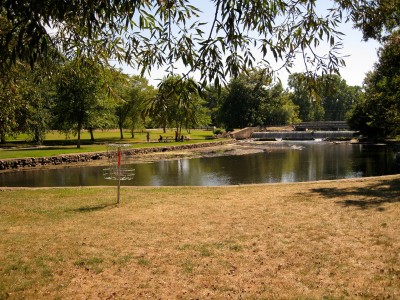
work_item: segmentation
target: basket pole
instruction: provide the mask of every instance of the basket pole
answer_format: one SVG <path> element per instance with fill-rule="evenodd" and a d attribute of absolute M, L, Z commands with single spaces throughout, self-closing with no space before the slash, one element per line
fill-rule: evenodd
<path fill-rule="evenodd" d="M 119 208 L 120 204 L 120 177 L 118 180 L 118 184 L 117 199 L 117 205 Z"/>
<path fill-rule="evenodd" d="M 103 169 L 104 178 L 112 180 L 117 181 L 117 199 L 116 206 L 119 207 L 120 205 L 120 198 L 121 180 L 131 180 L 134 175 L 134 169 L 130 170 L 128 166 L 126 166 L 127 161 L 125 155 L 125 148 L 129 146 L 128 144 L 108 144 L 108 155 L 109 165 L 107 169 Z"/>
<path fill-rule="evenodd" d="M 118 183 L 117 198 L 117 205 L 119 208 L 120 204 L 120 189 L 121 171 L 121 148 L 122 147 L 118 146 L 118 157 L 117 174 Z"/>

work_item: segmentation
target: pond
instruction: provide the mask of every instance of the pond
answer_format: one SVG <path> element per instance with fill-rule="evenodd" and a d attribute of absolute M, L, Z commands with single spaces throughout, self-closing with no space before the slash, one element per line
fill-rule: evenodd
<path fill-rule="evenodd" d="M 344 143 L 290 142 L 270 143 L 266 142 L 255 145 L 259 152 L 250 154 L 187 159 L 165 160 L 152 163 L 137 163 L 132 165 L 136 174 L 132 181 L 124 181 L 122 185 L 137 186 L 207 186 L 286 182 L 298 182 L 374 176 L 394 174 L 399 172 L 395 165 L 395 152 L 386 146 L 351 144 Z M 104 179 L 102 170 L 105 166 L 85 166 L 83 167 L 71 167 L 10 172 L 0 173 L 0 186 L 12 187 L 21 186 L 27 187 L 82 186 L 116 185 L 114 181 Z"/>

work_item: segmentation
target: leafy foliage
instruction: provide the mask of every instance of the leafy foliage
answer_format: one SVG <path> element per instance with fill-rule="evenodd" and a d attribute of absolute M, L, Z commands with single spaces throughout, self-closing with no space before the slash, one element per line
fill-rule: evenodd
<path fill-rule="evenodd" d="M 19 92 L 22 97 L 24 105 L 22 108 L 21 112 L 24 117 L 19 122 L 19 130 L 26 132 L 30 135 L 32 142 L 39 145 L 42 144 L 45 138 L 46 131 L 50 128 L 52 120 L 52 113 L 51 111 L 53 106 L 52 97 L 52 84 L 51 79 L 47 76 L 45 76 L 43 69 L 36 68 L 32 70 L 25 68 L 25 80 L 19 85 Z"/>
<path fill-rule="evenodd" d="M 257 60 L 253 55 L 254 49 L 258 49 L 264 59 L 265 67 L 270 67 L 271 60 L 282 61 L 282 68 L 291 67 L 295 55 L 302 54 L 306 63 L 313 66 L 313 70 L 325 73 L 335 72 L 344 63 L 339 54 L 341 33 L 335 29 L 342 18 L 340 9 L 329 10 L 324 17 L 316 13 L 316 0 L 300 1 L 295 0 L 249 1 L 213 0 L 214 7 L 212 23 L 208 24 L 202 21 L 200 9 L 193 6 L 189 0 L 148 1 L 130 0 L 109 1 L 105 0 L 66 1 L 60 0 L 26 1 L 0 0 L 1 29 L 0 34 L 0 61 L 4 67 L 21 60 L 34 64 L 39 58 L 51 56 L 78 57 L 83 56 L 92 57 L 101 62 L 116 59 L 140 68 L 144 72 L 154 67 L 168 66 L 171 73 L 175 63 L 181 63 L 187 67 L 188 72 L 199 70 L 203 81 L 213 81 L 218 85 L 227 75 L 235 77 L 245 70 L 253 68 Z M 320 55 L 310 50 L 326 42 L 329 48 L 326 54 Z"/>
<path fill-rule="evenodd" d="M 231 80 L 227 88 L 228 91 L 226 95 L 222 100 L 221 106 L 219 110 L 219 115 L 218 119 L 219 123 L 223 124 L 227 131 L 231 131 L 235 128 L 243 128 L 249 126 L 263 125 L 262 114 L 262 104 L 261 97 L 258 97 L 263 81 L 259 82 L 249 82 L 245 76 L 242 76 Z"/>
<path fill-rule="evenodd" d="M 125 125 L 133 131 L 137 127 L 143 122 L 142 117 L 147 105 L 155 96 L 156 91 L 153 87 L 149 85 L 147 79 L 138 76 L 134 76 L 124 81 L 114 85 L 115 92 L 118 97 L 118 101 L 115 112 L 120 133 L 120 138 L 123 139 L 123 129 Z"/>
<path fill-rule="evenodd" d="M 400 0 L 363 1 L 349 0 L 334 0 L 325 14 L 317 13 L 317 0 L 294 0 L 250 1 L 212 0 L 211 22 L 207 23 L 203 20 L 204 13 L 189 0 L 69 0 L 18 1 L 0 0 L 0 102 L 2 109 L 0 113 L 0 137 L 3 143 L 7 134 L 23 130 L 30 131 L 38 143 L 43 138 L 49 106 L 46 88 L 41 89 L 25 81 L 28 77 L 26 70 L 27 65 L 47 64 L 52 60 L 66 64 L 63 73 L 73 62 L 77 63 L 59 83 L 58 99 L 56 108 L 72 100 L 59 85 L 75 82 L 76 89 L 69 95 L 89 95 L 88 87 L 92 88 L 93 100 L 88 96 L 82 98 L 88 107 L 70 114 L 71 120 L 79 115 L 84 116 L 79 124 L 65 126 L 66 119 L 60 119 L 60 109 L 56 113 L 60 128 L 70 129 L 105 127 L 114 121 L 110 114 L 112 102 L 98 100 L 105 97 L 103 93 L 107 79 L 96 77 L 102 70 L 75 72 L 80 68 L 79 63 L 89 56 L 96 64 L 101 63 L 106 69 L 110 59 L 126 63 L 142 71 L 142 75 L 153 68 L 164 68 L 173 75 L 178 64 L 186 68 L 174 89 L 161 83 L 159 96 L 151 105 L 153 120 L 164 127 L 179 119 L 173 126 L 180 127 L 209 122 L 196 84 L 189 79 L 192 72 L 199 71 L 203 87 L 212 82 L 217 87 L 228 78 L 232 78 L 228 104 L 246 113 L 238 115 L 233 123 L 220 114 L 220 119 L 229 127 L 240 127 L 254 124 L 294 122 L 298 110 L 301 120 L 343 119 L 343 115 L 359 92 L 356 88 L 352 89 L 333 75 L 344 62 L 340 54 L 342 33 L 336 30 L 340 22 L 349 20 L 364 33 L 364 39 L 372 38 L 393 43 L 389 37 L 399 26 Z M 397 122 L 397 80 L 392 69 L 398 65 L 383 63 L 391 73 L 383 79 L 374 71 L 366 81 L 368 97 L 354 110 L 363 115 L 365 126 L 390 135 L 397 131 L 395 125 L 389 125 L 370 112 L 378 105 L 375 111 L 385 115 L 392 124 Z M 242 81 L 243 75 L 260 63 L 259 67 L 269 73 L 273 70 L 273 65 L 289 69 L 299 54 L 307 67 L 305 76 L 294 75 L 289 83 L 296 93 L 288 95 L 278 85 L 268 87 L 267 91 Z M 131 109 L 128 104 L 135 96 L 127 95 L 116 95 L 122 102 L 118 116 L 120 124 L 136 126 L 140 104 Z M 328 50 L 322 54 L 315 51 L 322 44 L 328 44 Z M 218 96 L 209 108 L 213 109 L 213 122 L 217 120 L 215 109 Z M 384 50 L 381 56 L 397 56 L 393 53 L 386 55 Z M 173 108 L 176 102 L 178 106 L 172 117 Z M 246 91 L 255 92 L 251 97 Z M 255 57 L 255 49 L 261 57 Z M 380 95 L 387 97 L 384 103 Z M 124 89 L 121 82 L 121 94 Z"/>
<path fill-rule="evenodd" d="M 397 31 L 391 36 L 380 50 L 378 63 L 375 64 L 373 71 L 368 74 L 365 80 L 365 99 L 356 106 L 350 119 L 352 126 L 357 129 L 370 136 L 379 136 L 383 137 L 390 136 L 394 136 L 398 134 L 400 129 L 400 31 Z"/>
<path fill-rule="evenodd" d="M 291 91 L 290 97 L 293 102 L 299 106 L 299 116 L 302 121 L 316 121 L 320 120 L 333 121 L 345 121 L 347 113 L 351 110 L 353 105 L 358 101 L 362 93 L 361 88 L 356 86 L 352 87 L 347 85 L 346 81 L 341 78 L 337 75 L 329 75 L 313 77 L 309 77 L 303 74 L 297 73 L 289 75 L 288 85 Z"/>
<path fill-rule="evenodd" d="M 346 120 L 346 115 L 359 100 L 362 96 L 362 92 L 361 87 L 357 86 L 348 86 L 345 80 L 341 78 L 337 75 L 328 75 L 320 78 L 319 93 L 321 97 L 321 101 L 324 111 L 324 120 L 331 121 L 342 121 Z"/>
<path fill-rule="evenodd" d="M 6 139 L 6 135 L 17 131 L 18 127 L 19 112 L 22 105 L 22 98 L 18 90 L 18 85 L 21 80 L 20 70 L 17 65 L 9 70 L 9 74 L 4 74 L 1 76 L 0 85 L 0 135 L 1 143 L 5 143 Z"/>
<path fill-rule="evenodd" d="M 80 136 L 82 129 L 86 128 L 91 130 L 97 128 L 105 128 L 114 123 L 112 112 L 112 108 L 113 104 L 107 99 L 107 94 L 104 88 L 104 80 L 101 76 L 97 65 L 87 60 L 74 60 L 65 65 L 60 72 L 56 85 L 55 105 L 53 111 L 57 128 L 66 133 L 73 133 L 78 135 L 78 142 L 77 147 L 80 148 Z"/>
<path fill-rule="evenodd" d="M 324 111 L 321 102 L 320 95 L 318 94 L 317 81 L 315 79 L 300 73 L 296 73 L 289 76 L 288 85 L 291 91 L 290 99 L 299 107 L 299 118 L 303 121 L 323 120 Z"/>
<path fill-rule="evenodd" d="M 228 92 L 222 100 L 221 106 L 219 110 L 219 122 L 223 124 L 228 131 L 234 128 L 241 128 L 249 126 L 274 125 L 284 125 L 296 121 L 298 112 L 296 107 L 287 96 L 280 83 L 273 83 L 271 77 L 261 70 L 253 70 L 247 75 L 244 73 L 236 79 L 231 80 L 228 86 Z"/>
<path fill-rule="evenodd" d="M 202 94 L 206 102 L 206 106 L 209 112 L 210 116 L 210 125 L 214 125 L 213 126 L 218 124 L 218 120 L 219 108 L 221 104 L 222 98 L 223 100 L 226 96 L 227 90 L 225 86 L 223 87 L 216 87 L 212 85 L 207 85 L 203 90 Z"/>
<path fill-rule="evenodd" d="M 348 17 L 353 23 L 355 27 L 360 29 L 363 33 L 364 39 L 366 40 L 370 38 L 380 40 L 385 40 L 400 24 L 400 1 L 398 0 L 363 1 L 345 0 L 337 0 L 336 2 L 339 4 L 340 8 L 348 12 Z"/>
<path fill-rule="evenodd" d="M 188 129 L 200 125 L 207 125 L 210 121 L 208 110 L 205 105 L 200 87 L 193 79 L 187 79 L 176 76 L 171 76 L 164 79 L 159 86 L 159 90 L 157 96 L 152 100 L 147 113 L 158 122 L 158 125 L 163 127 L 164 131 L 167 126 L 175 127 L 177 136 L 181 136 L 181 132 L 184 125 Z"/>
<path fill-rule="evenodd" d="M 50 109 L 51 107 L 50 91 L 51 85 L 46 69 L 38 66 L 31 70 L 26 64 L 19 63 L 18 65 L 11 66 L 7 74 L 3 74 L 0 79 L 0 136 L 3 144 L 5 141 L 6 135 L 15 134 L 19 132 L 26 132 L 30 134 L 33 142 L 36 144 L 41 144 L 44 138 L 45 133 L 48 128 L 51 121 Z"/>

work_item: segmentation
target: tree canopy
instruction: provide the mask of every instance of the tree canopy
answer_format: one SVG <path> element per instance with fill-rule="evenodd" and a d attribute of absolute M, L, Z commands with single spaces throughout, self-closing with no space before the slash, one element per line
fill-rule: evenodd
<path fill-rule="evenodd" d="M 283 125 L 290 124 L 298 120 L 298 108 L 289 98 L 288 93 L 284 92 L 281 83 L 273 82 L 272 78 L 262 70 L 256 69 L 248 72 L 248 74 L 243 73 L 238 77 L 230 81 L 224 94 L 222 97 L 217 121 L 225 127 L 229 131 L 235 128 L 241 128 L 249 126 L 276 125 Z"/>
<path fill-rule="evenodd" d="M 388 38 L 384 45 L 378 52 L 378 61 L 375 65 L 373 70 L 367 74 L 364 85 L 365 87 L 365 98 L 357 104 L 350 118 L 350 123 L 352 127 L 371 137 L 379 136 L 383 137 L 390 136 L 396 136 L 400 131 L 400 31 L 396 31 L 392 36 Z"/>
<path fill-rule="evenodd" d="M 54 118 L 57 129 L 67 134 L 72 133 L 78 135 L 77 142 L 77 147 L 80 148 L 80 137 L 82 129 L 89 129 L 92 133 L 92 129 L 109 127 L 114 122 L 112 113 L 113 109 L 113 103 L 107 101 L 107 93 L 103 90 L 105 85 L 104 80 L 99 71 L 91 62 L 87 63 L 86 61 L 73 60 L 61 68 L 60 72 L 55 84 Z"/>
<path fill-rule="evenodd" d="M 332 75 L 319 76 L 312 78 L 299 73 L 294 73 L 289 76 L 288 85 L 291 92 L 290 97 L 294 104 L 298 105 L 299 109 L 299 116 L 302 121 L 314 121 L 318 120 L 335 121 L 345 121 L 347 113 L 351 110 L 353 105 L 360 99 L 362 92 L 360 86 L 348 86 L 345 80 L 336 74 Z"/>
<path fill-rule="evenodd" d="M 386 39 L 400 25 L 400 1 L 398 0 L 363 1 L 345 0 L 338 0 L 336 1 L 345 12 L 348 12 L 347 19 L 352 21 L 355 27 L 361 30 L 365 40 L 372 38 L 381 41 Z"/>
<path fill-rule="evenodd" d="M 182 78 L 179 76 L 169 76 L 164 79 L 159 86 L 158 94 L 150 102 L 150 104 L 147 110 L 147 114 L 152 117 L 156 124 L 164 129 L 165 133 L 167 125 L 176 129 L 176 139 L 181 136 L 183 126 L 187 129 L 197 126 L 208 125 L 210 121 L 209 112 L 202 97 L 202 92 L 200 86 L 191 78 Z"/>
<path fill-rule="evenodd" d="M 153 87 L 148 84 L 148 80 L 142 77 L 134 76 L 125 82 L 117 82 L 114 88 L 119 100 L 116 107 L 115 112 L 120 133 L 120 138 L 123 139 L 123 128 L 130 128 L 131 132 L 143 122 L 142 114 L 146 109 L 150 101 L 155 97 L 156 91 Z"/>
<path fill-rule="evenodd" d="M 282 67 L 291 67 L 295 54 L 302 54 L 306 64 L 312 66 L 312 70 L 328 73 L 336 71 L 344 62 L 339 53 L 341 33 L 337 31 L 338 24 L 348 18 L 364 31 L 367 37 L 379 38 L 382 33 L 398 26 L 398 0 L 382 0 L 377 4 L 373 1 L 337 0 L 331 2 L 332 7 L 323 15 L 317 13 L 317 0 L 274 0 L 270 1 L 252 0 L 233 1 L 229 0 L 212 0 L 214 7 L 211 20 L 207 25 L 202 19 L 200 10 L 188 0 L 120 0 L 116 1 L 100 0 L 52 0 L 30 1 L 0 0 L 0 57 L 1 67 L 5 70 L 7 66 L 20 60 L 33 64 L 43 57 L 54 56 L 73 57 L 83 55 L 96 58 L 99 62 L 106 62 L 112 59 L 125 62 L 145 71 L 153 67 L 166 66 L 179 62 L 184 64 L 188 71 L 199 70 L 203 81 L 213 81 L 217 83 L 228 75 L 235 77 L 244 70 L 253 67 L 257 62 L 252 53 L 256 48 L 262 55 L 265 67 L 270 67 L 271 60 L 282 60 Z M 329 47 L 327 53 L 321 55 L 313 50 L 323 43 L 327 43 Z"/>

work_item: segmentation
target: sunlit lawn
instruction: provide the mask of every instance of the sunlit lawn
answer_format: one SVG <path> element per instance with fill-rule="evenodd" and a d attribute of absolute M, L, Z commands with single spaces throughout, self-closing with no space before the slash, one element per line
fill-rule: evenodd
<path fill-rule="evenodd" d="M 121 192 L 121 206 L 116 208 L 116 188 L 0 189 L 0 299 L 400 299 L 400 175 L 379 178 L 288 184 L 277 184 L 222 187 L 201 187 L 123 188 Z"/>
<path fill-rule="evenodd" d="M 107 143 L 129 143 L 136 148 L 166 146 L 205 142 L 213 136 L 212 131 L 204 130 L 191 130 L 191 133 L 183 132 L 184 136 L 190 137 L 190 141 L 174 142 L 174 130 L 168 130 L 165 134 L 162 129 L 152 129 L 134 133 L 134 139 L 129 131 L 124 132 L 124 139 L 120 140 L 119 130 L 101 131 L 95 131 L 94 135 L 95 139 L 94 144 L 90 139 L 90 134 L 86 131 L 83 132 L 81 139 L 81 148 L 76 148 L 76 137 L 73 136 L 68 139 L 61 133 L 54 131 L 47 133 L 45 143 L 40 147 L 33 145 L 28 142 L 28 136 L 25 134 L 21 134 L 15 137 L 9 137 L 6 144 L 0 148 L 0 159 L 28 157 L 38 157 L 53 156 L 63 154 L 94 152 L 107 151 Z M 165 140 L 167 136 L 170 143 L 158 143 L 157 140 L 161 134 Z M 146 132 L 150 132 L 150 143 L 147 142 Z"/>

